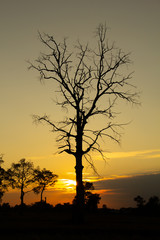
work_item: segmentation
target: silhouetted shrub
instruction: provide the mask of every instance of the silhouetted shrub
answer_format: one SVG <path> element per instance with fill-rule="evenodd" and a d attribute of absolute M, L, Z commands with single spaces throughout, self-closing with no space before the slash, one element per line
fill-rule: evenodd
<path fill-rule="evenodd" d="M 101 198 L 99 194 L 94 194 L 90 192 L 87 196 L 86 201 L 86 209 L 90 211 L 96 211 L 98 208 L 98 204 Z"/>
<path fill-rule="evenodd" d="M 160 200 L 157 196 L 153 196 L 152 198 L 151 196 L 146 204 L 145 209 L 146 207 L 146 210 L 149 214 L 156 215 L 160 214 Z"/>
<path fill-rule="evenodd" d="M 38 202 L 36 202 L 29 207 L 33 210 L 39 210 L 43 211 L 44 210 L 48 210 L 53 209 L 53 205 L 50 204 L 45 202 L 45 201 L 40 202 L 42 201 Z"/>
<path fill-rule="evenodd" d="M 142 198 L 139 194 L 138 196 L 134 198 L 134 201 L 136 201 L 138 209 L 139 208 L 145 207 L 144 206 L 145 201 L 146 202 L 143 197 Z"/>
<path fill-rule="evenodd" d="M 9 203 L 3 203 L 1 207 L 3 208 L 1 209 L 7 209 L 7 210 L 11 208 Z"/>
<path fill-rule="evenodd" d="M 71 211 L 69 210 L 73 209 L 73 205 L 69 203 L 67 203 L 61 204 L 59 203 L 55 205 L 54 209 L 57 211 Z"/>

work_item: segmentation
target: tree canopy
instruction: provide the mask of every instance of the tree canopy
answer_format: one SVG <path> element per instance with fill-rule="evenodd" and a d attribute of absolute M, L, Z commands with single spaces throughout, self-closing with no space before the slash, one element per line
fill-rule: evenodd
<path fill-rule="evenodd" d="M 38 194 L 41 193 L 41 203 L 43 200 L 43 192 L 49 187 L 53 186 L 57 181 L 58 175 L 54 174 L 49 170 L 46 170 L 44 167 L 42 170 L 39 168 L 38 168 L 34 170 L 34 178 L 33 180 L 36 185 L 37 186 L 33 188 L 33 191 Z"/>
<path fill-rule="evenodd" d="M 21 201 L 21 205 L 25 204 L 24 203 L 24 195 L 31 190 L 26 190 L 27 187 L 33 183 L 33 176 L 34 166 L 32 162 L 28 161 L 25 160 L 27 159 L 22 159 L 17 163 L 12 163 L 12 165 L 10 169 L 8 169 L 8 173 L 10 177 L 9 179 L 11 184 L 13 188 L 17 188 L 20 189 L 21 193 L 20 197 Z"/>

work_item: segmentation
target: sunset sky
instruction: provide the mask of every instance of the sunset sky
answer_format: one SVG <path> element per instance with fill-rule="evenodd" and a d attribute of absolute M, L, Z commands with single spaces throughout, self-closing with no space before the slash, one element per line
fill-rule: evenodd
<path fill-rule="evenodd" d="M 62 41 L 64 37 L 68 37 L 68 42 L 72 47 L 78 39 L 89 43 L 94 41 L 94 32 L 99 23 L 105 23 L 109 27 L 108 38 L 126 52 L 131 52 L 131 59 L 133 63 L 130 70 L 134 71 L 133 82 L 141 93 L 140 101 L 142 106 L 117 105 L 117 111 L 122 113 L 118 119 L 122 122 L 130 122 L 123 130 L 122 141 L 120 146 L 113 142 L 109 141 L 102 142 L 102 146 L 107 159 L 106 163 L 97 155 L 93 156 L 96 168 L 100 176 L 98 178 L 84 161 L 84 180 L 93 181 L 96 191 L 102 196 L 101 205 L 105 203 L 110 207 L 121 207 L 134 205 L 133 197 L 140 195 L 147 199 L 151 196 L 156 195 L 160 196 L 160 69 L 160 0 L 80 0 L 27 0 L 0 0 L 0 73 L 0 109 L 1 113 L 0 120 L 0 153 L 4 154 L 4 167 L 9 168 L 12 162 L 16 162 L 23 158 L 33 161 L 34 165 L 46 168 L 59 175 L 59 180 L 54 189 L 49 189 L 46 193 L 47 201 L 55 204 L 61 202 L 71 202 L 75 193 L 75 175 L 74 170 L 75 162 L 73 158 L 64 154 L 62 155 L 57 154 L 57 145 L 55 141 L 55 136 L 47 125 L 35 125 L 32 118 L 33 114 L 42 115 L 46 113 L 54 120 L 62 120 L 66 113 L 60 109 L 53 101 L 58 95 L 54 90 L 54 84 L 51 82 L 40 84 L 38 73 L 33 71 L 28 71 L 27 60 L 34 61 L 44 49 L 38 38 L 38 31 L 53 34 L 58 41 Z M 19 203 L 18 195 L 14 192 L 9 192 L 4 197 L 4 201 Z M 37 201 L 38 197 L 31 194 L 26 197 L 26 201 L 31 202 Z"/>

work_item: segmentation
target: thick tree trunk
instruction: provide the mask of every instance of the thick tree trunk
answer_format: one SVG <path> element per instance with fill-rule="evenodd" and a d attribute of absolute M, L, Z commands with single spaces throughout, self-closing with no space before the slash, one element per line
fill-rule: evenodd
<path fill-rule="evenodd" d="M 82 156 L 78 157 L 77 156 L 76 163 L 76 167 L 75 165 L 76 173 L 76 193 L 77 205 L 81 207 L 79 208 L 83 208 L 84 206 L 84 193 L 83 180 L 82 173 L 83 169 L 82 162 Z"/>
<path fill-rule="evenodd" d="M 83 180 L 82 173 L 83 169 L 82 162 L 82 156 L 77 156 L 76 160 L 76 164 L 75 168 L 76 172 L 76 201 L 74 217 L 74 221 L 76 221 L 76 223 L 83 223 L 84 219 L 84 193 Z"/>
<path fill-rule="evenodd" d="M 76 172 L 76 213 L 75 211 L 76 216 L 75 218 L 76 222 L 80 223 L 83 222 L 84 218 L 84 195 L 83 178 L 82 173 L 83 169 L 82 160 L 83 153 L 82 148 L 82 139 L 83 133 L 80 124 L 78 124 L 77 129 L 76 147 L 76 164 L 75 168 Z"/>

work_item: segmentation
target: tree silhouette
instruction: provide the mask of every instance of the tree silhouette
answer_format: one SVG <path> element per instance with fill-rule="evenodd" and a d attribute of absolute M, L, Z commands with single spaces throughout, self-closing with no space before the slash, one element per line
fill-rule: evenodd
<path fill-rule="evenodd" d="M 130 62 L 130 54 L 125 54 L 122 50 L 117 48 L 114 44 L 110 44 L 107 38 L 107 27 L 101 23 L 96 30 L 95 39 L 96 37 L 96 46 L 89 47 L 89 44 L 83 45 L 78 41 L 74 49 L 74 54 L 68 50 L 68 46 L 66 38 L 62 43 L 57 42 L 54 36 L 39 33 L 40 40 L 46 48 L 48 52 L 42 53 L 38 59 L 33 63 L 29 62 L 29 69 L 34 69 L 39 72 L 41 80 L 51 80 L 56 84 L 59 96 L 56 102 L 59 106 L 68 110 L 66 118 L 58 123 L 53 122 L 47 115 L 41 116 L 34 116 L 37 122 L 45 122 L 50 125 L 57 134 L 57 141 L 59 144 L 59 153 L 65 152 L 75 157 L 76 163 L 75 169 L 76 171 L 76 182 L 77 214 L 80 218 L 83 211 L 84 203 L 84 191 L 82 175 L 83 168 L 82 157 L 96 170 L 90 154 L 93 151 L 97 151 L 104 158 L 102 150 L 99 143 L 100 138 L 105 137 L 109 138 L 119 143 L 121 134 L 120 133 L 121 124 L 116 122 L 116 116 L 115 107 L 118 101 L 121 103 L 121 101 L 137 104 L 137 94 L 134 87 L 131 83 L 132 73 L 125 73 Z M 99 119 L 104 119 L 104 124 L 98 124 Z M 93 128 L 92 121 L 97 123 Z"/>
<path fill-rule="evenodd" d="M 85 181 L 83 182 L 84 196 L 84 202 L 86 205 L 87 195 L 89 195 L 91 192 L 91 190 L 94 190 L 94 187 L 92 182 Z M 77 196 L 75 196 L 75 198 L 73 200 L 73 205 L 76 205 L 77 203 Z"/>
<path fill-rule="evenodd" d="M 95 193 L 91 193 L 93 192 L 91 191 L 95 189 L 92 182 L 84 182 L 85 202 L 86 207 L 88 210 L 95 211 L 98 207 L 98 203 L 99 203 L 101 198 L 100 195 L 100 194 Z"/>
<path fill-rule="evenodd" d="M 21 206 L 25 205 L 24 204 L 24 195 L 33 190 L 30 190 L 26 191 L 25 189 L 33 183 L 33 174 L 34 168 L 33 163 L 25 160 L 26 159 L 22 159 L 17 163 L 12 163 L 12 165 L 10 169 L 8 169 L 9 179 L 10 183 L 12 186 L 12 188 L 16 188 L 20 189 L 20 194 Z"/>
<path fill-rule="evenodd" d="M 142 208 L 143 207 L 145 202 L 146 202 L 143 197 L 142 198 L 139 194 L 138 196 L 134 198 L 134 201 L 136 201 L 137 205 L 138 208 Z"/>
<path fill-rule="evenodd" d="M 33 180 L 34 182 L 37 186 L 33 188 L 33 191 L 37 194 L 41 193 L 41 204 L 43 200 L 43 194 L 46 189 L 50 186 L 52 186 L 56 183 L 58 176 L 59 175 L 53 174 L 50 170 L 46 170 L 44 167 L 42 170 L 39 168 L 38 168 L 34 170 L 34 178 Z"/>
<path fill-rule="evenodd" d="M 7 189 L 7 181 L 6 183 L 7 179 L 7 174 L 4 168 L 3 169 L 1 165 L 4 163 L 4 162 L 2 158 L 3 158 L 3 156 L 1 153 L 0 158 L 0 202 L 1 204 L 2 200 L 4 194 Z"/>
<path fill-rule="evenodd" d="M 87 209 L 91 210 L 89 211 L 93 211 L 97 210 L 98 206 L 99 203 L 101 199 L 100 194 L 95 193 L 93 194 L 94 193 L 89 193 L 87 196 L 86 201 L 86 205 Z"/>
<path fill-rule="evenodd" d="M 146 209 L 150 212 L 154 214 L 155 213 L 159 213 L 160 211 L 160 200 L 158 196 L 152 196 L 152 198 L 151 196 L 146 204 Z"/>
<path fill-rule="evenodd" d="M 98 206 L 98 202 L 99 203 L 101 198 L 100 195 L 100 194 L 95 193 L 91 193 L 93 192 L 91 191 L 95 189 L 92 182 L 85 181 L 84 183 L 83 181 L 84 192 L 84 196 L 85 208 L 88 210 L 93 211 L 97 210 Z M 73 205 L 75 206 L 76 205 L 77 197 L 76 195 L 73 201 Z"/>
<path fill-rule="evenodd" d="M 90 192 L 95 189 L 94 188 L 94 187 L 92 182 L 84 181 L 83 183 L 85 195 L 89 194 L 87 193 Z"/>

